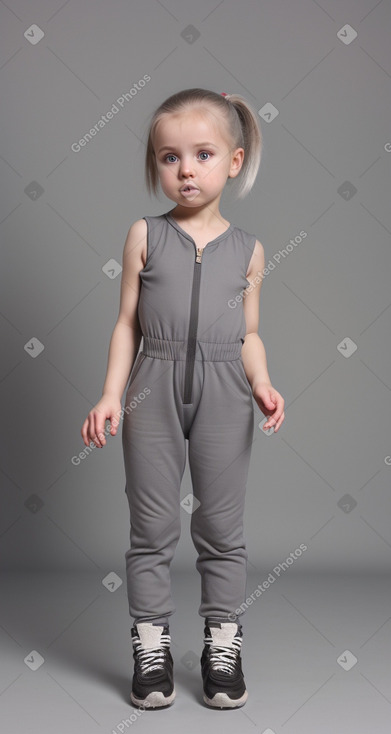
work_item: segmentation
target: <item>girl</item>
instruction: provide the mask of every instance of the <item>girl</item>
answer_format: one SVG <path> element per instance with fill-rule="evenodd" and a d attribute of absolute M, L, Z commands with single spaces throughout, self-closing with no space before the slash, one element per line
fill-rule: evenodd
<path fill-rule="evenodd" d="M 134 662 L 131 701 L 137 706 L 158 707 L 170 705 L 175 697 L 168 617 L 176 611 L 170 591 L 170 566 L 180 534 L 180 487 L 186 461 L 186 439 L 195 501 L 191 509 L 191 536 L 198 554 L 196 565 L 202 580 L 202 598 L 198 612 L 205 620 L 201 665 L 204 704 L 221 708 L 241 707 L 248 697 L 241 665 L 242 625 L 237 621 L 246 595 L 246 572 L 247 554 L 243 530 L 245 491 L 253 437 L 253 397 L 268 419 L 263 428 L 278 431 L 284 419 L 284 400 L 271 384 L 267 369 L 265 350 L 258 331 L 261 278 L 264 268 L 264 250 L 257 238 L 224 219 L 218 208 L 226 180 L 238 178 L 240 199 L 252 189 L 261 159 L 262 137 L 256 114 L 242 96 L 192 88 L 173 94 L 157 108 L 150 121 L 145 164 L 147 190 L 156 194 L 159 185 L 176 207 L 158 216 L 145 216 L 130 227 L 124 248 L 119 316 L 110 343 L 108 367 L 102 398 L 89 414 L 81 430 L 85 445 L 105 446 L 104 428 L 106 418 L 111 422 L 111 435 L 116 435 L 122 395 L 128 381 L 122 431 L 122 440 L 130 518 L 130 548 L 125 555 Z M 141 337 L 144 345 L 138 354 Z"/>

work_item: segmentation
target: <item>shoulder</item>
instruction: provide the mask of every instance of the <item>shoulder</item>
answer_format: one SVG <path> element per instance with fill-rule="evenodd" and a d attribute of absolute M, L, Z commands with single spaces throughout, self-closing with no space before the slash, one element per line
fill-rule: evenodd
<path fill-rule="evenodd" d="M 254 250 L 253 254 L 257 257 L 264 257 L 264 248 L 260 241 L 256 239 L 255 240 Z"/>
<path fill-rule="evenodd" d="M 256 239 L 256 235 L 248 232 L 242 228 L 234 225 L 234 232 L 237 238 L 243 242 L 246 246 L 250 248 L 254 255 L 258 255 L 263 254 L 263 247 L 260 241 Z"/>
<path fill-rule="evenodd" d="M 240 227 L 234 226 L 235 237 L 241 244 L 247 252 L 246 258 L 248 263 L 246 277 L 260 270 L 263 271 L 264 267 L 264 249 L 262 244 L 256 237 L 256 235 L 248 232 Z"/>
<path fill-rule="evenodd" d="M 142 218 L 135 221 L 130 227 L 128 233 L 128 237 L 141 237 L 146 236 L 147 232 L 147 222 L 145 218 Z"/>
<path fill-rule="evenodd" d="M 143 266 L 145 265 L 147 246 L 147 221 L 143 218 L 135 221 L 129 228 L 126 239 L 124 249 L 124 259 L 132 253 L 132 258 L 139 258 Z"/>
<path fill-rule="evenodd" d="M 255 239 L 255 241 L 252 255 L 248 266 L 248 270 L 246 276 L 247 277 L 259 272 L 263 272 L 264 268 L 265 259 L 264 252 L 264 247 L 258 239 Z"/>

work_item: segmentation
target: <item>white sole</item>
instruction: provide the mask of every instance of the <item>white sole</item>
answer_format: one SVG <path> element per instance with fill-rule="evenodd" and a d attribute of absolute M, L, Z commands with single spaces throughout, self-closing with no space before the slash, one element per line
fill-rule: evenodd
<path fill-rule="evenodd" d="M 216 693 L 212 699 L 208 698 L 205 693 L 203 696 L 204 701 L 207 705 L 220 708 L 234 708 L 242 706 L 247 701 L 248 695 L 247 689 L 240 698 L 236 699 L 231 699 L 227 694 L 222 692 Z"/>
<path fill-rule="evenodd" d="M 146 706 L 146 708 L 152 708 L 170 705 L 174 699 L 176 694 L 175 688 L 169 697 L 165 697 L 163 693 L 159 691 L 153 691 L 148 694 L 145 699 L 138 699 L 131 691 L 130 696 L 131 702 L 138 706 Z"/>

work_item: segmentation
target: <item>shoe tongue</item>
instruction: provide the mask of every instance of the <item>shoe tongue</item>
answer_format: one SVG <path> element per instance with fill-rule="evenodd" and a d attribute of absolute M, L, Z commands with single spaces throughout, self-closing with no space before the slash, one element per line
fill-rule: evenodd
<path fill-rule="evenodd" d="M 161 633 L 163 632 L 164 626 L 162 625 L 156 625 L 148 623 L 138 623 L 137 628 L 140 640 L 143 648 L 147 649 L 159 646 L 161 638 Z"/>
<path fill-rule="evenodd" d="M 236 633 L 238 628 L 236 623 L 224 623 L 212 622 L 208 625 L 210 630 L 212 639 L 212 644 L 219 645 L 226 645 L 231 643 Z"/>

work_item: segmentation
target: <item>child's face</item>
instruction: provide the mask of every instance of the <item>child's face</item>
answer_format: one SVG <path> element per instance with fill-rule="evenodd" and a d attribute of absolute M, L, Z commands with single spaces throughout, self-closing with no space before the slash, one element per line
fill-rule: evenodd
<path fill-rule="evenodd" d="M 228 176 L 234 177 L 239 173 L 245 152 L 242 147 L 231 151 L 223 129 L 218 124 L 214 124 L 213 115 L 203 114 L 194 110 L 189 112 L 171 115 L 160 120 L 155 129 L 154 147 L 158 173 L 162 189 L 168 198 L 187 208 L 195 208 L 219 200 Z M 189 182 L 197 189 L 188 194 L 182 193 L 180 188 Z"/>

